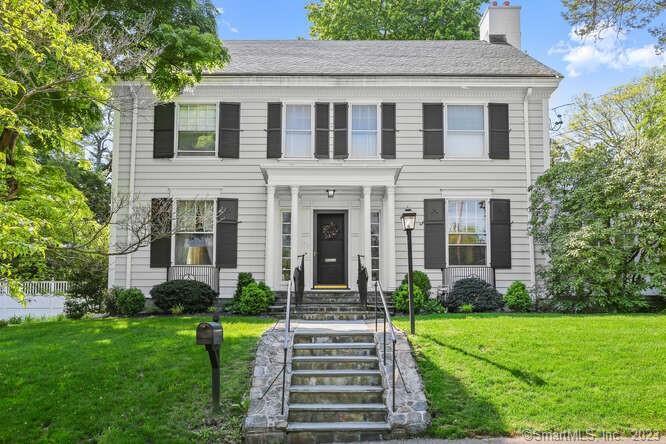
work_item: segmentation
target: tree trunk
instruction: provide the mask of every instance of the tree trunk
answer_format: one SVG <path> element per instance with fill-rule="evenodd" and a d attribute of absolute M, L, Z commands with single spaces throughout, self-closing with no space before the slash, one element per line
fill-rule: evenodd
<path fill-rule="evenodd" d="M 6 166 L 11 167 L 15 166 L 14 154 L 19 134 L 14 128 L 4 128 L 0 137 L 0 153 L 4 154 Z M 14 176 L 14 172 L 10 171 L 5 179 L 7 188 L 6 192 L 2 195 L 0 195 L 0 199 L 7 201 L 14 200 L 18 197 L 19 186 L 18 182 Z"/>

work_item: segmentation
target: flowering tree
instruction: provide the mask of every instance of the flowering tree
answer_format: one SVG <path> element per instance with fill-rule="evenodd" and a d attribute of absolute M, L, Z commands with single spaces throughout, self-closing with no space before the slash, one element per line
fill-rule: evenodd
<path fill-rule="evenodd" d="M 666 159 L 666 137 L 663 110 L 666 103 L 665 76 L 654 73 L 637 82 L 625 85 L 596 100 L 586 96 L 580 98 L 569 128 L 558 138 L 552 167 L 538 179 L 531 196 L 532 233 L 549 258 L 549 263 L 542 273 L 548 292 L 566 310 L 635 310 L 645 305 L 642 293 L 652 287 L 666 290 Z"/>

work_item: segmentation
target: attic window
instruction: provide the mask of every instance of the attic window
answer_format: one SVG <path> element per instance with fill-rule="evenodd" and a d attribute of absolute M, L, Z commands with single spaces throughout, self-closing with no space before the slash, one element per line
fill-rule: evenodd
<path fill-rule="evenodd" d="M 507 39 L 505 34 L 490 34 L 489 37 L 489 41 L 490 43 L 503 44 L 507 44 Z"/>

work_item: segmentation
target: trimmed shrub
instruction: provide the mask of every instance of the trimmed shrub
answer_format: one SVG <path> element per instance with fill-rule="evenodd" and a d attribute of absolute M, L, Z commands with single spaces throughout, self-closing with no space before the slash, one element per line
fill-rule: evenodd
<path fill-rule="evenodd" d="M 407 284 L 402 284 L 393 294 L 393 302 L 397 311 L 405 313 L 409 313 L 409 290 Z M 426 298 L 420 287 L 414 285 L 414 307 L 415 313 L 420 312 L 426 302 Z"/>
<path fill-rule="evenodd" d="M 64 305 L 64 312 L 67 318 L 77 320 L 82 318 L 88 311 L 88 305 L 84 298 L 80 298 L 72 297 L 68 296 L 65 300 Z"/>
<path fill-rule="evenodd" d="M 165 311 L 170 311 L 175 305 L 182 305 L 184 313 L 199 313 L 206 312 L 210 306 L 212 306 L 218 294 L 207 284 L 193 280 L 174 280 L 165 282 L 155 286 L 150 290 L 150 294 L 156 306 Z"/>
<path fill-rule="evenodd" d="M 250 284 L 256 282 L 251 272 L 241 272 L 238 274 L 237 285 L 236 290 L 234 294 L 234 298 L 239 298 L 241 295 L 244 288 Z"/>
<path fill-rule="evenodd" d="M 514 281 L 507 290 L 507 291 L 503 298 L 506 305 L 510 310 L 521 312 L 529 311 L 532 305 L 532 302 L 530 296 L 524 283 L 520 281 Z"/>
<path fill-rule="evenodd" d="M 14 315 L 9 318 L 8 323 L 10 325 L 18 325 L 22 323 L 23 321 L 24 320 L 20 317 L 22 316 Z"/>
<path fill-rule="evenodd" d="M 143 310 L 145 306 L 145 298 L 142 292 L 136 288 L 131 288 L 127 289 L 122 289 L 116 293 L 116 302 L 119 313 L 126 316 L 134 316 Z"/>
<path fill-rule="evenodd" d="M 243 288 L 241 295 L 233 302 L 232 311 L 235 313 L 245 315 L 254 315 L 267 312 L 269 307 L 274 301 L 274 296 L 272 290 L 262 282 L 259 283 L 253 282 Z"/>
<path fill-rule="evenodd" d="M 9 324 L 8 320 L 2 319 L 0 319 L 0 328 L 3 328 L 8 326 Z"/>
<path fill-rule="evenodd" d="M 459 311 L 462 313 L 472 313 L 474 310 L 474 305 L 468 303 L 466 304 L 461 305 Z"/>
<path fill-rule="evenodd" d="M 499 309 L 504 305 L 501 296 L 493 286 L 483 280 L 476 278 L 466 278 L 460 280 L 455 283 L 444 304 L 449 311 L 458 311 L 463 304 L 471 304 L 476 311 L 494 311 Z"/>
<path fill-rule="evenodd" d="M 413 273 L 413 283 L 414 287 L 420 288 L 423 293 L 427 298 L 431 289 L 431 283 L 427 274 L 423 271 L 415 270 Z M 404 278 L 400 285 L 408 285 L 408 278 L 406 274 Z"/>
<path fill-rule="evenodd" d="M 436 299 L 427 298 L 422 308 L 421 312 L 427 314 L 432 313 L 437 314 L 446 313 L 446 308 Z"/>
<path fill-rule="evenodd" d="M 106 312 L 110 315 L 115 316 L 121 314 L 117 304 L 117 297 L 119 292 L 123 290 L 122 288 L 118 287 L 112 287 L 114 288 L 108 289 L 104 297 L 104 308 Z"/>

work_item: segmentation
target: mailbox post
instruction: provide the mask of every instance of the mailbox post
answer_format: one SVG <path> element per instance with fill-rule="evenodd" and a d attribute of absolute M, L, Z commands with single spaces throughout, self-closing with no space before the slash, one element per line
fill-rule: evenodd
<path fill-rule="evenodd" d="M 219 408 L 220 398 L 220 346 L 223 340 L 223 328 L 219 321 L 219 316 L 215 315 L 212 322 L 202 322 L 197 326 L 196 333 L 196 345 L 204 345 L 209 355 L 212 371 L 212 405 L 215 410 Z"/>

